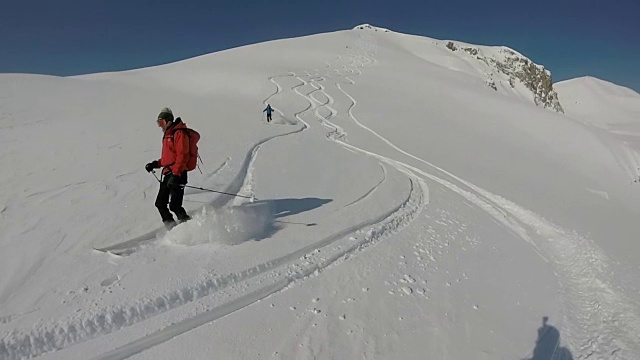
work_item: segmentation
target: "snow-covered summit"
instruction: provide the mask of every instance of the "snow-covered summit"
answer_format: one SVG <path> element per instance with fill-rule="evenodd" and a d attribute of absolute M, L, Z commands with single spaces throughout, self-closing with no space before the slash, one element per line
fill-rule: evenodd
<path fill-rule="evenodd" d="M 366 30 L 387 33 L 391 36 L 397 36 L 396 41 L 404 44 L 418 55 L 431 62 L 440 62 L 444 66 L 457 71 L 471 70 L 466 73 L 481 79 L 487 87 L 504 94 L 514 94 L 533 102 L 537 105 L 559 112 L 564 112 L 553 86 L 551 72 L 542 65 L 537 64 L 519 52 L 506 46 L 488 46 L 469 44 L 461 41 L 441 40 L 395 32 L 368 24 L 355 26 L 353 30 Z M 446 59 L 441 52 L 431 52 L 428 48 L 434 46 L 448 49 L 451 55 L 458 59 Z"/>
<path fill-rule="evenodd" d="M 368 24 L 365 23 L 365 24 L 358 25 L 353 28 L 353 30 L 368 30 L 384 32 L 390 32 L 390 30 L 385 28 L 375 26 Z"/>

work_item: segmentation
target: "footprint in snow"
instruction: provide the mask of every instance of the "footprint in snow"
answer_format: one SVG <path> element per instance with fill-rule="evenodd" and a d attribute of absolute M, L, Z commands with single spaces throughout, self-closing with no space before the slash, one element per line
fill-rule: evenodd
<path fill-rule="evenodd" d="M 104 287 L 109 286 L 116 282 L 116 281 L 120 280 L 120 277 L 117 275 L 115 275 L 111 277 L 104 280 L 99 284 Z"/>

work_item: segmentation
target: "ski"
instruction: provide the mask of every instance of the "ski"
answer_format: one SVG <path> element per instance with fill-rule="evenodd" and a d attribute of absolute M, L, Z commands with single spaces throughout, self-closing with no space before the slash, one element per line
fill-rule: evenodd
<path fill-rule="evenodd" d="M 109 253 L 120 256 L 127 256 L 133 253 L 143 246 L 154 241 L 159 238 L 166 234 L 167 230 L 163 228 L 161 228 L 149 232 L 134 238 L 118 243 L 109 246 L 98 248 L 94 248 L 94 250 L 106 253 Z"/>

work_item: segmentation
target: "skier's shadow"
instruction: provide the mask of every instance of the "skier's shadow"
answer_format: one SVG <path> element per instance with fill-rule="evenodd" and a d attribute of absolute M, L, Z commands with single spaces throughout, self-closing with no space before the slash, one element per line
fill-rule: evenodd
<path fill-rule="evenodd" d="M 305 227 L 309 227 L 317 225 L 315 222 L 299 222 L 287 220 L 278 220 L 282 218 L 298 214 L 318 208 L 332 201 L 331 199 L 309 198 L 291 198 L 279 199 L 259 200 L 241 205 L 237 210 L 243 212 L 246 219 L 252 219 L 251 221 L 247 221 L 246 225 L 251 228 L 249 231 L 251 239 L 258 241 L 269 238 L 287 225 Z"/>
<path fill-rule="evenodd" d="M 282 221 L 277 219 L 298 214 L 318 208 L 332 201 L 332 199 L 324 199 L 308 197 L 306 198 L 288 198 L 280 199 L 258 200 L 253 203 L 256 205 L 266 205 L 270 212 L 274 222 L 296 224 L 311 226 L 317 225 L 314 223 L 301 223 Z"/>
<path fill-rule="evenodd" d="M 543 325 L 537 330 L 538 336 L 535 347 L 533 350 L 533 358 L 527 358 L 527 360 L 573 360 L 573 357 L 570 351 L 566 348 L 560 346 L 560 334 L 556 327 L 547 324 L 548 318 L 546 315 L 543 319 Z"/>

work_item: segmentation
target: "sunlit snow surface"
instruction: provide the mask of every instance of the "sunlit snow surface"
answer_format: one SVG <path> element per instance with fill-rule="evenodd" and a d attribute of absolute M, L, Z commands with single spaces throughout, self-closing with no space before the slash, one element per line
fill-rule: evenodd
<path fill-rule="evenodd" d="M 487 64 L 466 53 L 449 51 L 445 42 L 367 26 L 357 29 L 252 45 L 151 68 L 65 78 L 22 74 L 0 74 L 0 184 L 0 358 L 99 359 L 215 358 L 333 359 L 640 359 L 640 271 L 637 221 L 640 217 L 640 94 L 593 78 L 574 79 L 555 86 L 566 115 L 536 107 L 524 86 L 497 82 L 497 91 L 486 85 Z M 144 164 L 159 157 L 162 134 L 154 122 L 158 111 L 167 105 L 200 135 L 201 171 L 190 172 L 186 193 L 185 206 L 194 219 L 165 232 L 154 205 L 158 181 L 144 171 Z M 266 123 L 262 111 L 268 102 L 275 110 L 273 123 Z M 498 56 L 500 47 L 483 47 L 484 54 Z M 128 243 L 119 252 L 96 251 Z"/>

